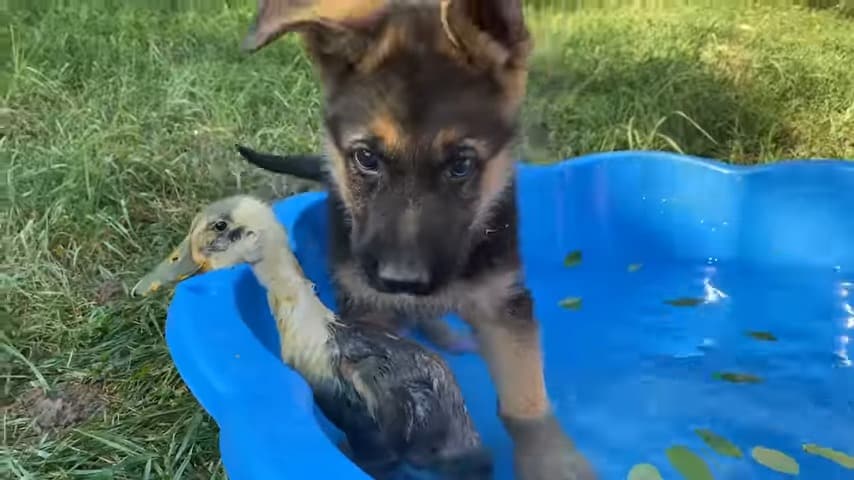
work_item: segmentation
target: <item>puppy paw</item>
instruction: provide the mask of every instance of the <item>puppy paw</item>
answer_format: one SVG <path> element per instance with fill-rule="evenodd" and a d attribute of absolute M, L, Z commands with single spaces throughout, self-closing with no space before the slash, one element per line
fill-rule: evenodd
<path fill-rule="evenodd" d="M 553 415 L 549 414 L 539 419 L 515 419 L 504 417 L 502 419 L 514 442 L 514 455 L 516 475 L 519 480 L 594 480 L 598 478 L 590 464 L 576 448 L 572 441 L 562 430 Z"/>

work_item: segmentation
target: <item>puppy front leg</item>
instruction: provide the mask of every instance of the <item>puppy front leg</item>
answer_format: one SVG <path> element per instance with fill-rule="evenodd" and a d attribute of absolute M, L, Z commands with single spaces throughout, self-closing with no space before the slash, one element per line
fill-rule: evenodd
<path fill-rule="evenodd" d="M 514 454 L 516 473 L 521 480 L 592 480 L 596 477 L 589 464 L 575 448 L 574 444 L 562 430 L 551 410 L 545 386 L 539 326 L 533 316 L 533 299 L 527 289 L 516 289 L 497 305 L 504 308 L 475 308 L 465 316 L 477 333 L 482 354 L 487 363 L 499 397 L 499 415 L 514 443 Z"/>
<path fill-rule="evenodd" d="M 525 304 L 531 302 L 528 293 L 524 292 L 506 301 L 505 312 L 497 311 L 489 318 L 477 318 L 472 322 L 480 345 L 482 354 L 487 363 L 499 397 L 499 414 L 503 417 L 522 419 L 540 418 L 549 411 L 549 405 L 544 379 L 542 353 L 540 343 L 539 326 L 533 318 L 524 312 L 529 309 Z"/>

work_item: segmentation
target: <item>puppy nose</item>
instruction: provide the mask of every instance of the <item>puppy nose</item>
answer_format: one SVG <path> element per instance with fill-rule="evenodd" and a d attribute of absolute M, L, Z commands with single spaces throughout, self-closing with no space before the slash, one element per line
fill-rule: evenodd
<path fill-rule="evenodd" d="M 382 262 L 378 265 L 377 276 L 383 288 L 387 291 L 393 293 L 400 293 L 423 294 L 429 290 L 430 284 L 430 274 L 426 268 L 416 262 L 397 262 L 388 261 Z"/>

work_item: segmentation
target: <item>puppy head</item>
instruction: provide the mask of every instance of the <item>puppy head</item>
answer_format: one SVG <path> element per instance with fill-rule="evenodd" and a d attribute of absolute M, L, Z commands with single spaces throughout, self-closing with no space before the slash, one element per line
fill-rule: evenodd
<path fill-rule="evenodd" d="M 489 229 L 491 209 L 507 190 L 513 175 L 512 147 L 520 104 L 524 96 L 530 41 L 519 0 L 285 0 L 277 2 L 262 0 L 254 26 L 243 45 L 254 51 L 290 30 L 301 34 L 322 81 L 325 101 L 323 114 L 331 176 L 351 226 L 351 247 L 366 278 L 379 291 L 427 295 L 454 276 L 485 229 Z"/>

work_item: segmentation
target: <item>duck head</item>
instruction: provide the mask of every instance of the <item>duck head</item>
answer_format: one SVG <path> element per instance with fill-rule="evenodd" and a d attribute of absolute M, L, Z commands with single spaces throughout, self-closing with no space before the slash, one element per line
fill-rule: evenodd
<path fill-rule="evenodd" d="M 146 296 L 165 286 L 169 286 L 200 273 L 246 263 L 255 264 L 263 260 L 265 251 L 265 240 L 280 245 L 287 241 L 287 237 L 269 205 L 251 196 L 237 195 L 211 203 L 195 216 L 188 234 L 173 252 L 136 284 L 131 292 L 132 296 Z"/>

